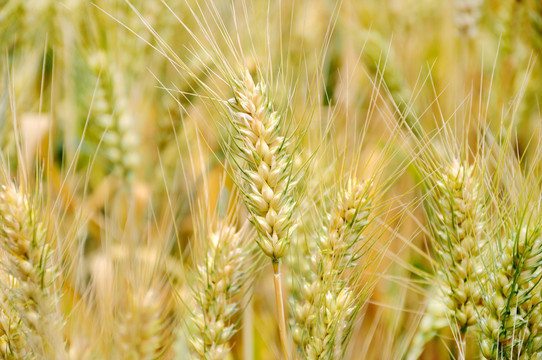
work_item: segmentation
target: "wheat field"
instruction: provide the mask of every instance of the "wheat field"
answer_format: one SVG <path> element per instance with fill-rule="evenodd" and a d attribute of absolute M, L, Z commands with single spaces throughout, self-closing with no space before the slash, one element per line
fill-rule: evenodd
<path fill-rule="evenodd" d="M 0 0 L 0 355 L 1 359 L 115 360 L 162 359 L 405 360 L 480 359 L 511 360 L 542 359 L 542 75 L 542 2 L 531 0 Z"/>

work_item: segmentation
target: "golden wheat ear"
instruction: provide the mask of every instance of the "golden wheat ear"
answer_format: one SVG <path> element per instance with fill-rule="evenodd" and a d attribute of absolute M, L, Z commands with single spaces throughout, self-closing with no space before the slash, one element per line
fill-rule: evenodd
<path fill-rule="evenodd" d="M 4 353 L 9 357 L 22 358 L 57 359 L 61 360 L 67 358 L 63 336 L 63 317 L 58 308 L 60 295 L 54 283 L 59 278 L 59 266 L 54 255 L 54 251 L 47 239 L 45 225 L 40 220 L 40 213 L 24 190 L 9 182 L 0 189 L 0 242 L 2 266 L 1 270 L 2 304 L 2 315 L 10 317 L 2 319 L 5 335 L 2 340 Z"/>
<path fill-rule="evenodd" d="M 239 329 L 236 319 L 241 311 L 244 302 L 243 298 L 246 294 L 246 286 L 252 283 L 254 271 L 251 267 L 253 251 L 250 240 L 251 231 L 245 226 L 239 230 L 224 220 L 218 224 L 217 229 L 208 235 L 205 251 L 197 262 L 197 270 L 195 283 L 192 287 L 192 298 L 195 303 L 195 308 L 190 314 L 189 326 L 193 328 L 190 341 L 194 356 L 200 359 L 224 359 L 229 353 L 232 345 L 230 341 Z"/>
<path fill-rule="evenodd" d="M 309 260 L 309 270 L 304 273 L 311 273 L 312 283 L 306 283 L 298 295 L 298 299 L 294 299 L 292 311 L 294 315 L 293 324 L 294 340 L 297 346 L 297 356 L 309 359 L 339 359 L 344 356 L 354 318 L 359 307 L 354 281 L 348 279 L 347 270 L 355 266 L 355 261 L 365 254 L 370 241 L 365 242 L 362 234 L 369 223 L 369 218 L 372 204 L 371 183 L 350 179 L 345 187 L 341 189 L 328 215 L 325 224 L 317 236 L 316 247 Z"/>
<path fill-rule="evenodd" d="M 282 128 L 281 115 L 272 109 L 264 83 L 255 83 L 247 70 L 242 80 L 237 82 L 234 86 L 234 97 L 229 102 L 232 113 L 231 120 L 235 142 L 234 147 L 231 152 L 231 156 L 237 166 L 240 189 L 250 214 L 251 220 L 258 232 L 257 242 L 264 253 L 274 261 L 278 261 L 285 255 L 288 248 L 292 230 L 293 194 L 295 186 L 291 170 L 292 160 L 288 140 L 280 134 Z"/>
<path fill-rule="evenodd" d="M 281 114 L 273 110 L 264 82 L 255 83 L 247 69 L 242 79 L 233 82 L 234 97 L 229 101 L 231 130 L 233 145 L 229 152 L 231 160 L 235 167 L 235 178 L 242 198 L 248 210 L 250 220 L 257 232 L 256 240 L 262 252 L 272 260 L 274 273 L 275 294 L 278 311 L 278 320 L 284 359 L 289 359 L 288 343 L 280 267 L 281 260 L 287 253 L 293 229 L 294 195 L 296 184 L 292 171 L 293 157 L 289 141 L 283 132 L 285 127 Z"/>

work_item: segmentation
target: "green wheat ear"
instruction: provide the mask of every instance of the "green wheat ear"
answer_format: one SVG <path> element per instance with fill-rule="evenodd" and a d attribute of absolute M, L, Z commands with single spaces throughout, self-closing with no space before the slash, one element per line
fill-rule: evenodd
<path fill-rule="evenodd" d="M 499 239 L 498 246 L 499 251 L 491 265 L 488 285 L 485 292 L 485 306 L 481 314 L 480 322 L 482 333 L 480 337 L 480 345 L 482 354 L 486 359 L 503 358 L 531 359 L 538 358 L 542 353 L 542 313 L 540 309 L 542 287 L 540 283 L 542 279 L 542 228 L 539 220 L 533 225 L 524 224 L 520 220 L 517 225 L 511 227 L 508 234 Z"/>

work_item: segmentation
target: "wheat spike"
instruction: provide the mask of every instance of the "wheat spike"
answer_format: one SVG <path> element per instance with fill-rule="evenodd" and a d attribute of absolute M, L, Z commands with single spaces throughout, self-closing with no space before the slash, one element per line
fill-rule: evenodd
<path fill-rule="evenodd" d="M 289 244 L 292 227 L 291 219 L 293 208 L 292 192 L 294 187 L 294 183 L 291 177 L 291 155 L 288 151 L 288 142 L 284 137 L 279 135 L 281 120 L 280 115 L 272 110 L 266 91 L 265 85 L 261 83 L 255 84 L 250 74 L 246 71 L 243 81 L 235 84 L 235 97 L 229 101 L 233 114 L 232 118 L 234 127 L 237 149 L 239 153 L 235 155 L 237 164 L 242 167 L 241 161 L 247 165 L 241 171 L 243 194 L 251 216 L 251 220 L 258 232 L 258 244 L 265 254 L 275 260 L 282 258 L 286 253 Z"/>
<path fill-rule="evenodd" d="M 454 12 L 454 21 L 457 28 L 462 35 L 468 38 L 472 38 L 476 36 L 478 32 L 478 22 L 481 15 L 481 7 L 484 0 L 453 0 Z"/>
<path fill-rule="evenodd" d="M 363 240 L 362 234 L 369 222 L 369 213 L 371 205 L 370 182 L 361 182 L 351 179 L 345 188 L 340 194 L 328 217 L 327 223 L 318 239 L 318 249 L 309 262 L 310 268 L 314 273 L 312 282 L 304 284 L 301 293 L 303 298 L 294 303 L 295 320 L 293 329 L 299 357 L 310 359 L 341 359 L 344 353 L 350 329 L 358 303 L 350 281 L 345 278 L 347 269 L 353 266 L 361 250 L 357 247 Z"/>
<path fill-rule="evenodd" d="M 482 355 L 487 359 L 501 358 L 512 359 L 538 359 L 542 354 L 542 313 L 540 309 L 542 287 L 540 283 L 542 276 L 542 233 L 539 226 L 529 227 L 520 225 L 518 229 L 514 230 L 503 240 L 501 252 L 498 256 L 490 273 L 488 287 L 485 298 L 485 306 L 481 314 L 480 326 L 482 331 L 480 344 Z"/>
<path fill-rule="evenodd" d="M 192 321 L 196 330 L 195 336 L 191 339 L 191 343 L 194 355 L 201 359 L 210 360 L 225 359 L 230 349 L 229 341 L 238 330 L 234 320 L 241 308 L 240 297 L 243 293 L 243 286 L 250 275 L 250 271 L 245 271 L 251 251 L 246 241 L 247 239 L 246 229 L 239 231 L 223 222 L 216 231 L 209 235 L 209 239 L 207 252 L 198 264 L 198 274 L 192 294 L 197 305 L 195 310 L 192 314 Z"/>
<path fill-rule="evenodd" d="M 119 343 L 121 352 L 123 359 L 130 360 L 150 360 L 164 357 L 167 353 L 173 341 L 173 333 L 171 315 L 172 308 L 171 297 L 166 291 L 164 286 L 157 285 L 149 289 L 141 288 L 129 291 L 129 297 L 126 311 L 121 314 L 119 330 Z"/>
<path fill-rule="evenodd" d="M 44 224 L 38 220 L 38 214 L 31 201 L 22 190 L 11 184 L 2 186 L 0 193 L 0 247 L 2 251 L 2 270 L 5 274 L 2 278 L 2 287 L 7 300 L 3 303 L 5 314 L 17 313 L 17 317 L 12 319 L 12 323 L 4 328 L 15 325 L 20 328 L 13 332 L 22 334 L 28 347 L 27 352 L 39 359 L 66 359 L 66 353 L 62 336 L 62 316 L 57 310 L 58 294 L 53 283 L 58 276 L 58 267 L 54 262 L 53 250 L 46 240 Z"/>
<path fill-rule="evenodd" d="M 480 264 L 478 259 L 485 242 L 482 235 L 484 212 L 482 195 L 474 174 L 474 167 L 470 167 L 456 159 L 440 173 L 433 174 L 438 177 L 434 191 L 431 196 L 430 216 L 434 239 L 434 244 L 441 267 L 438 271 L 442 285 L 443 300 L 450 310 L 452 322 L 456 324 L 462 333 L 477 322 L 476 310 L 475 306 L 481 302 L 479 279 Z"/>

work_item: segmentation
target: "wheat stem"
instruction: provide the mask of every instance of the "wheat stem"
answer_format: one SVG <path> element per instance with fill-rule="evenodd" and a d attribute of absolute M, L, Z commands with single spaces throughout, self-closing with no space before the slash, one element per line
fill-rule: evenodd
<path fill-rule="evenodd" d="M 274 280 L 275 296 L 277 308 L 280 338 L 283 355 L 285 360 L 289 360 L 288 353 L 288 341 L 286 329 L 286 323 L 282 290 L 281 280 L 280 265 L 280 260 L 273 261 Z"/>
<path fill-rule="evenodd" d="M 243 314 L 243 324 L 242 328 L 243 348 L 243 359 L 250 360 L 254 359 L 254 308 L 251 300 L 247 305 Z"/>
<path fill-rule="evenodd" d="M 458 360 L 465 360 L 466 358 L 466 331 L 464 331 L 460 330 L 459 334 L 458 347 Z"/>

